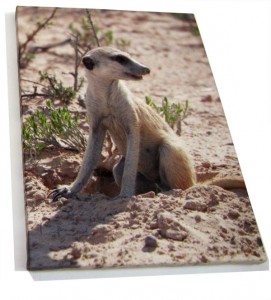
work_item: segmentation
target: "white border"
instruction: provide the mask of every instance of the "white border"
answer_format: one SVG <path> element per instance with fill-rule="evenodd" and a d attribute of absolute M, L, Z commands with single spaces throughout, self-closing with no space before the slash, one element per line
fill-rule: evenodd
<path fill-rule="evenodd" d="M 247 185 L 254 211 L 267 252 L 270 258 L 271 241 L 270 234 L 270 193 L 268 189 L 270 182 L 270 149 L 271 76 L 271 2 L 262 0 L 240 1 L 173 1 L 169 0 L 158 3 L 137 0 L 132 2 L 107 1 L 92 1 L 88 5 L 95 8 L 159 11 L 174 11 L 195 13 L 217 85 Z M 18 107 L 11 100 L 18 96 L 18 87 L 15 80 L 9 81 L 9 88 L 7 92 L 7 73 L 9 78 L 16 78 L 16 64 L 7 62 L 7 58 L 14 57 L 14 46 L 9 38 L 8 49 L 1 47 L 1 116 L 0 120 L 2 145 L 0 149 L 1 160 L 0 179 L 2 195 L 0 236 L 1 254 L 0 268 L 1 272 L 1 292 L 3 299 L 19 298 L 24 299 L 71 299 L 75 297 L 89 297 L 125 299 L 181 299 L 271 299 L 270 287 L 270 271 L 254 272 L 244 272 L 240 268 L 238 273 L 223 273 L 164 276 L 169 273 L 162 268 L 162 276 L 150 276 L 158 274 L 147 272 L 140 273 L 129 271 L 125 276 L 150 275 L 146 277 L 136 277 L 114 278 L 121 275 L 96 272 L 98 276 L 92 276 L 84 272 L 79 276 L 64 272 L 45 272 L 31 276 L 27 271 L 19 271 L 24 265 L 25 250 L 14 251 L 23 241 L 24 227 L 23 204 L 21 190 L 21 165 L 20 156 L 14 156 L 14 149 L 20 154 L 20 141 L 17 135 L 9 135 L 9 123 L 13 131 L 19 128 L 18 117 Z M 10 1 L 1 5 L 1 11 L 5 13 L 1 28 L 1 41 L 6 40 L 5 25 L 8 25 L 8 38 L 13 32 L 7 13 L 15 12 L 15 5 L 64 6 L 61 1 Z M 80 0 L 75 1 L 66 0 L 64 4 L 68 7 L 85 7 L 87 3 Z M 19 188 L 12 193 L 11 172 L 13 180 Z M 14 265 L 14 254 L 21 263 Z M 222 272 L 213 266 L 211 272 Z M 80 278 L 82 280 L 62 280 Z M 196 274 L 202 271 L 194 269 Z M 12 204 L 12 196 L 16 201 Z M 13 236 L 13 229 L 17 233 Z M 93 281 L 93 277 L 99 277 Z M 11 164 L 9 159 L 11 153 Z"/>

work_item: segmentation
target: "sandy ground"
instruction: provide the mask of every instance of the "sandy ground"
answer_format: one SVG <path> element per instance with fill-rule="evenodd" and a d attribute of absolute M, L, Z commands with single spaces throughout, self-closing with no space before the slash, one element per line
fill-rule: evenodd
<path fill-rule="evenodd" d="M 227 191 L 215 186 L 196 186 L 184 191 L 176 190 L 156 195 L 152 192 L 134 197 L 128 200 L 112 200 L 110 196 L 117 193 L 115 185 L 107 178 L 93 177 L 88 187 L 81 196 L 81 201 L 74 199 L 62 199 L 54 204 L 47 196 L 49 192 L 57 184 L 67 184 L 73 181 L 78 171 L 82 155 L 74 152 L 58 148 L 45 149 L 35 164 L 25 155 L 25 185 L 26 217 L 28 241 L 28 268 L 33 270 L 59 268 L 97 268 L 157 265 L 181 265 L 215 263 L 260 263 L 267 260 L 247 192 L 243 190 Z M 113 30 L 114 37 L 128 40 L 131 44 L 127 49 L 129 53 L 151 69 L 151 75 L 139 82 L 129 82 L 130 89 L 139 97 L 151 96 L 158 104 L 166 96 L 173 101 L 184 103 L 188 98 L 190 105 L 190 112 L 183 126 L 182 138 L 186 143 L 194 160 L 198 181 L 230 175 L 242 175 L 216 86 L 200 36 L 193 33 L 191 22 L 186 21 L 169 14 L 133 12 L 105 11 L 93 13 L 93 21 L 103 28 Z M 46 70 L 57 75 L 67 85 L 72 85 L 72 78 L 66 74 L 73 71 L 73 49 L 67 45 L 38 54 L 26 69 L 20 70 L 22 92 L 33 92 L 33 83 L 25 80 L 38 81 L 38 70 Z M 52 25 L 39 33 L 32 44 L 39 45 L 62 41 L 67 37 L 69 23 L 76 22 L 84 15 L 84 11 L 59 9 L 57 12 Z M 18 18 L 19 30 L 19 41 L 24 42 L 27 32 L 31 32 L 42 12 L 46 16 L 51 14 L 51 9 L 28 8 L 19 10 Z M 22 99 L 22 117 L 28 115 L 34 110 L 44 104 L 44 99 L 37 97 L 30 100 Z M 70 111 L 79 111 L 82 116 L 86 112 L 76 99 L 69 106 Z M 79 95 L 84 97 L 86 84 Z M 85 73 L 80 69 L 81 77 Z"/>

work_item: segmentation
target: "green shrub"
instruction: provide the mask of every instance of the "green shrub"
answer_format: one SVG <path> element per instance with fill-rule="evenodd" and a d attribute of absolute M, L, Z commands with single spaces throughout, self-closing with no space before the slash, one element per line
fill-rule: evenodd
<path fill-rule="evenodd" d="M 79 121 L 78 113 L 73 117 L 66 107 L 55 108 L 52 104 L 50 100 L 47 100 L 46 107 L 40 110 L 37 110 L 23 122 L 22 130 L 24 151 L 29 154 L 31 157 L 36 159 L 37 155 L 45 148 L 50 145 L 56 145 L 68 148 L 72 150 L 80 151 L 84 151 L 86 146 L 86 140 L 84 136 L 81 132 L 78 126 L 78 119 Z"/>
<path fill-rule="evenodd" d="M 86 17 L 82 17 L 79 24 L 70 23 L 69 25 L 69 29 L 73 37 L 76 37 L 78 46 L 83 53 L 94 48 L 98 46 L 96 38 L 98 38 L 98 42 L 104 44 L 102 45 L 108 46 L 112 44 L 113 40 L 113 32 L 110 30 L 104 32 L 104 31 L 97 26 L 94 26 L 95 34 L 91 29 L 91 25 L 89 21 Z"/>
<path fill-rule="evenodd" d="M 53 75 L 49 74 L 45 71 L 39 71 L 40 78 L 40 82 L 46 81 L 48 86 L 44 87 L 45 93 L 47 97 L 53 100 L 56 99 L 63 101 L 63 102 L 68 104 L 76 95 L 76 91 L 71 87 L 64 87 L 62 81 L 55 79 L 57 78 Z"/>
<path fill-rule="evenodd" d="M 182 128 L 182 124 L 183 120 L 187 117 L 188 113 L 189 106 L 189 102 L 190 101 L 186 100 L 184 108 L 180 103 L 170 103 L 167 97 L 164 97 L 162 101 L 162 105 L 160 106 L 154 103 L 154 102 L 151 98 L 147 96 L 145 99 L 146 99 L 146 103 L 149 105 L 161 115 L 170 126 L 171 128 L 176 129 L 176 133 L 181 136 Z"/>

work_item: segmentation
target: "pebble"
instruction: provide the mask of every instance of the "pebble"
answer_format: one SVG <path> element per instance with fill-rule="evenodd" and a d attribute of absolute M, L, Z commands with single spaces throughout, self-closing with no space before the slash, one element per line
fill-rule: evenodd
<path fill-rule="evenodd" d="M 211 167 L 211 163 L 207 161 L 203 161 L 205 162 L 202 162 L 202 167 L 203 167 L 207 169 Z"/>
<path fill-rule="evenodd" d="M 201 216 L 197 215 L 195 216 L 195 220 L 197 223 L 201 222 Z"/>
<path fill-rule="evenodd" d="M 70 254 L 71 254 L 74 259 L 79 259 L 81 257 L 81 253 L 80 249 L 74 248 L 73 248 Z"/>
<path fill-rule="evenodd" d="M 161 231 L 162 236 L 166 238 L 172 239 L 178 241 L 182 241 L 186 239 L 188 235 L 189 234 L 185 231 L 178 231 L 167 229 L 169 230 L 165 230 Z"/>
<path fill-rule="evenodd" d="M 262 247 L 263 245 L 262 241 L 260 237 L 257 237 L 256 241 L 258 245 L 258 246 Z"/>
<path fill-rule="evenodd" d="M 213 100 L 211 95 L 207 95 L 201 99 L 201 102 L 212 102 Z"/>
<path fill-rule="evenodd" d="M 145 198 L 154 198 L 156 195 L 154 191 L 151 191 L 144 194 L 141 194 L 137 196 L 138 199 Z"/>
<path fill-rule="evenodd" d="M 147 236 L 144 241 L 145 243 L 145 247 L 156 248 L 158 245 L 157 239 L 155 237 L 151 236 Z"/>
<path fill-rule="evenodd" d="M 239 218 L 240 214 L 238 212 L 230 210 L 228 213 L 228 217 L 233 220 L 235 220 Z"/>
<path fill-rule="evenodd" d="M 204 204 L 194 201 L 188 201 L 184 204 L 183 208 L 186 209 L 194 211 L 198 211 L 205 212 L 207 211 L 207 206 Z"/>
<path fill-rule="evenodd" d="M 40 201 L 45 199 L 46 197 L 45 192 L 41 191 L 38 191 L 33 194 L 33 199 L 37 201 Z"/>
<path fill-rule="evenodd" d="M 188 235 L 187 229 L 185 227 L 178 219 L 174 217 L 174 215 L 167 212 L 162 212 L 157 215 L 157 222 L 160 229 L 160 233 L 163 238 L 167 238 L 180 241 L 183 241 Z"/>
<path fill-rule="evenodd" d="M 202 255 L 201 258 L 201 262 L 206 263 L 208 262 L 208 258 L 207 260 L 206 256 Z"/>

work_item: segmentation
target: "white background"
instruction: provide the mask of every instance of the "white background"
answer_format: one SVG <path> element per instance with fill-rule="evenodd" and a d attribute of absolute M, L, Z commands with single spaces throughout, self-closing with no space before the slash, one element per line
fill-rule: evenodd
<path fill-rule="evenodd" d="M 270 271 L 247 272 L 169 275 L 165 276 L 152 276 L 64 280 L 45 280 L 39 281 L 36 276 L 26 271 L 18 270 L 22 267 L 17 264 L 15 271 L 14 253 L 20 256 L 23 264 L 25 251 L 14 251 L 14 246 L 18 247 L 18 229 L 24 235 L 22 211 L 23 207 L 23 198 L 21 194 L 13 193 L 16 198 L 12 203 L 11 166 L 11 152 L 12 160 L 13 179 L 20 187 L 20 155 L 14 156 L 14 150 L 19 149 L 20 141 L 17 136 L 10 136 L 10 128 L 19 128 L 18 112 L 12 102 L 16 102 L 17 84 L 10 81 L 9 96 L 8 91 L 7 73 L 12 81 L 16 76 L 16 61 L 7 65 L 7 60 L 14 51 L 14 28 L 8 24 L 8 31 L 9 48 L 5 46 L 6 34 L 5 21 L 8 13 L 14 13 L 16 5 L 27 5 L 81 7 L 154 11 L 185 12 L 195 13 L 219 92 L 248 189 L 253 208 L 269 258 L 271 253 L 271 222 L 270 197 L 271 137 L 270 133 L 271 125 L 271 2 L 262 0 L 232 1 L 195 1 L 191 0 L 143 1 L 139 0 L 131 1 L 81 1 L 44 1 L 18 1 L 1 1 L 1 48 L 0 79 L 1 88 L 0 103 L 0 142 L 0 187 L 1 191 L 0 212 L 0 246 L 1 252 L 0 269 L 1 273 L 0 290 L 1 299 L 77 299 L 81 298 L 94 299 L 210 299 L 271 299 L 270 284 L 271 280 Z M 14 107 L 14 113 L 8 113 Z M 15 208 L 13 203 L 19 203 Z"/>

